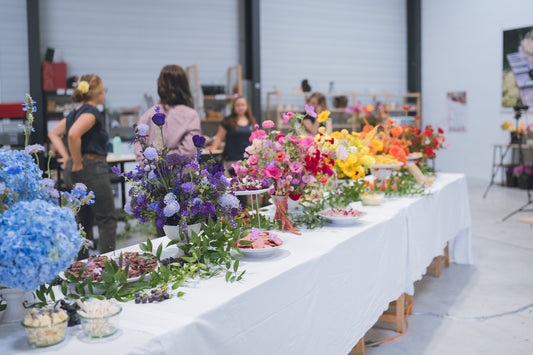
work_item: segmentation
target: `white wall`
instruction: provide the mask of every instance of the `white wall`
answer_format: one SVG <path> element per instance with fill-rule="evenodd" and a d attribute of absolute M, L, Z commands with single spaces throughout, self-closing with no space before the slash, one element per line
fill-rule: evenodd
<path fill-rule="evenodd" d="M 459 133 L 445 132 L 450 146 L 439 155 L 436 164 L 437 170 L 466 173 L 468 177 L 489 180 L 492 160 L 492 143 L 509 143 L 509 134 L 500 129 L 501 123 L 513 119 L 513 113 L 501 110 L 502 52 L 502 30 L 533 25 L 533 0 L 488 1 L 484 0 L 463 0 L 429 1 L 422 1 L 422 118 L 425 123 L 445 126 L 446 109 L 445 102 L 446 93 L 450 91 L 467 91 L 467 133 Z M 533 113 L 528 121 L 533 123 Z"/>
<path fill-rule="evenodd" d="M 269 0 L 261 2 L 261 73 L 263 97 L 276 86 L 281 92 L 291 92 L 300 86 L 302 79 L 308 78 L 313 91 L 328 92 L 330 81 L 334 81 L 336 92 L 381 92 L 404 93 L 407 85 L 406 66 L 406 0 L 376 0 L 372 1 L 348 0 L 325 1 L 319 0 Z"/>
<path fill-rule="evenodd" d="M 26 1 L 0 0 L 0 103 L 17 102 L 21 102 L 25 100 L 25 93 L 29 92 L 29 74 L 27 25 L 26 16 Z"/>

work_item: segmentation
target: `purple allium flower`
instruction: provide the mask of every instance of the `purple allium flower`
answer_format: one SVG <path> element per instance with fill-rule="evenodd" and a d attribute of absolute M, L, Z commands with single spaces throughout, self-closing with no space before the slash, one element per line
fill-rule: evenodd
<path fill-rule="evenodd" d="M 33 145 L 29 145 L 25 148 L 25 152 L 30 155 L 33 154 L 35 154 L 39 152 L 44 152 L 45 150 L 44 146 L 43 146 L 39 144 L 35 144 Z"/>
<path fill-rule="evenodd" d="M 206 141 L 205 137 L 204 137 L 200 135 L 196 135 L 194 136 L 193 137 L 193 141 L 194 145 L 198 148 L 202 148 L 204 145 Z"/>
<path fill-rule="evenodd" d="M 137 129 L 137 134 L 141 136 L 145 136 L 149 129 L 149 126 L 145 124 L 140 124 L 139 126 L 138 124 L 136 131 Z"/>
<path fill-rule="evenodd" d="M 237 197 L 233 195 L 229 194 L 224 194 L 226 195 L 221 196 L 218 201 L 221 206 L 225 208 L 234 208 L 239 209 L 240 207 L 240 203 Z"/>
<path fill-rule="evenodd" d="M 195 189 L 196 185 L 194 183 L 190 182 L 186 182 L 181 185 L 181 187 L 186 194 L 189 194 Z"/>
<path fill-rule="evenodd" d="M 144 152 L 143 155 L 144 153 L 145 158 L 149 160 L 150 161 L 154 160 L 158 155 L 157 150 L 153 147 L 147 147 Z"/>

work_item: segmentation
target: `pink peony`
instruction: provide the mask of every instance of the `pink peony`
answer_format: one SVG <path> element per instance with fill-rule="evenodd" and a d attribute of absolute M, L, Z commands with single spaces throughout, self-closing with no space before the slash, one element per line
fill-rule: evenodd
<path fill-rule="evenodd" d="M 232 166 L 235 171 L 236 174 L 239 175 L 245 174 L 247 170 L 245 167 L 241 166 L 239 161 L 238 161 L 234 163 L 233 162 Z"/>
<path fill-rule="evenodd" d="M 296 137 L 292 136 L 294 135 L 289 135 L 288 137 L 290 140 L 291 141 L 295 143 L 299 143 L 300 139 Z"/>
<path fill-rule="evenodd" d="M 303 165 L 299 162 L 292 162 L 289 166 L 290 171 L 296 174 L 300 174 L 303 170 Z"/>
<path fill-rule="evenodd" d="M 257 156 L 255 155 L 251 155 L 248 159 L 247 161 L 249 165 L 254 166 L 252 165 L 257 165 L 259 160 Z"/>
<path fill-rule="evenodd" d="M 262 127 L 265 129 L 269 129 L 274 127 L 275 126 L 274 122 L 270 120 L 267 120 L 262 123 Z"/>
<path fill-rule="evenodd" d="M 266 137 L 266 132 L 263 130 L 257 130 L 251 133 L 249 140 L 251 142 L 253 142 L 254 139 L 261 139 L 265 137 Z"/>
<path fill-rule="evenodd" d="M 264 174 L 268 177 L 272 178 L 277 180 L 278 179 L 282 176 L 282 174 L 281 170 L 276 167 L 273 168 L 264 170 Z"/>
<path fill-rule="evenodd" d="M 299 146 L 303 148 L 307 148 L 314 144 L 314 138 L 310 136 L 307 136 L 301 140 L 299 144 Z"/>
<path fill-rule="evenodd" d="M 285 125 L 287 125 L 290 120 L 291 116 L 290 118 L 289 115 L 284 113 L 282 113 L 283 120 Z"/>

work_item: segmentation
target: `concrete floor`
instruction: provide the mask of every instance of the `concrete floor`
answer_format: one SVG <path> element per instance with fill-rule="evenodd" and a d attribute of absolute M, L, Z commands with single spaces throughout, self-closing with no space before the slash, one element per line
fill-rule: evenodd
<path fill-rule="evenodd" d="M 410 327 L 404 335 L 375 347 L 367 346 L 366 355 L 440 355 L 444 354 L 465 355 L 506 355 L 533 354 L 533 227 L 516 220 L 522 217 L 533 216 L 533 212 L 518 213 L 503 223 L 501 219 L 527 202 L 527 191 L 493 185 L 484 200 L 482 196 L 487 185 L 486 181 L 469 181 L 469 194 L 472 213 L 472 242 L 474 266 L 452 264 L 448 270 L 444 268 L 439 279 L 427 275 L 415 284 L 413 315 L 409 316 Z M 398 335 L 388 324 L 379 324 L 366 333 L 365 340 L 368 344 Z M 146 241 L 145 236 L 135 235 L 116 244 L 118 248 Z M 506 315 L 501 314 L 515 311 L 525 307 L 522 311 Z M 479 317 L 498 315 L 485 320 Z"/>
<path fill-rule="evenodd" d="M 415 284 L 413 314 L 409 318 L 409 329 L 404 335 L 375 347 L 366 346 L 366 355 L 437 355 L 446 354 L 463 355 L 482 354 L 486 355 L 519 354 L 533 354 L 533 228 L 516 219 L 533 216 L 533 212 L 521 212 L 503 222 L 502 218 L 527 203 L 527 191 L 496 185 L 492 186 L 486 198 L 482 198 L 487 182 L 471 180 L 469 184 L 469 194 L 472 213 L 472 245 L 475 266 L 452 264 L 449 269 L 443 269 L 439 279 L 427 275 Z M 385 325 L 380 324 L 370 330 L 365 337 L 366 344 L 393 337 L 398 334 L 393 331 L 384 329 Z M 495 315 L 487 320 L 482 317 Z"/>

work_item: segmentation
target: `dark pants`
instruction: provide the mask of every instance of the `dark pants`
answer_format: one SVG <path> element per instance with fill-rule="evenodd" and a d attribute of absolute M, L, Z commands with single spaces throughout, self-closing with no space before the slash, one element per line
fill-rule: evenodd
<path fill-rule="evenodd" d="M 93 191 L 95 196 L 95 204 L 82 206 L 77 216 L 77 220 L 83 227 L 87 235 L 87 240 L 94 240 L 92 228 L 94 219 L 98 227 L 99 233 L 99 241 L 98 245 L 100 254 L 115 250 L 117 220 L 114 203 L 114 199 L 109 178 L 109 170 L 108 165 L 105 159 L 87 159 L 83 161 L 83 169 L 76 172 L 72 172 L 72 161 L 69 161 L 65 170 L 65 184 L 70 189 L 74 184 L 79 182 L 86 185 L 88 191 Z M 79 255 L 80 258 L 88 257 L 88 252 L 84 252 Z"/>

